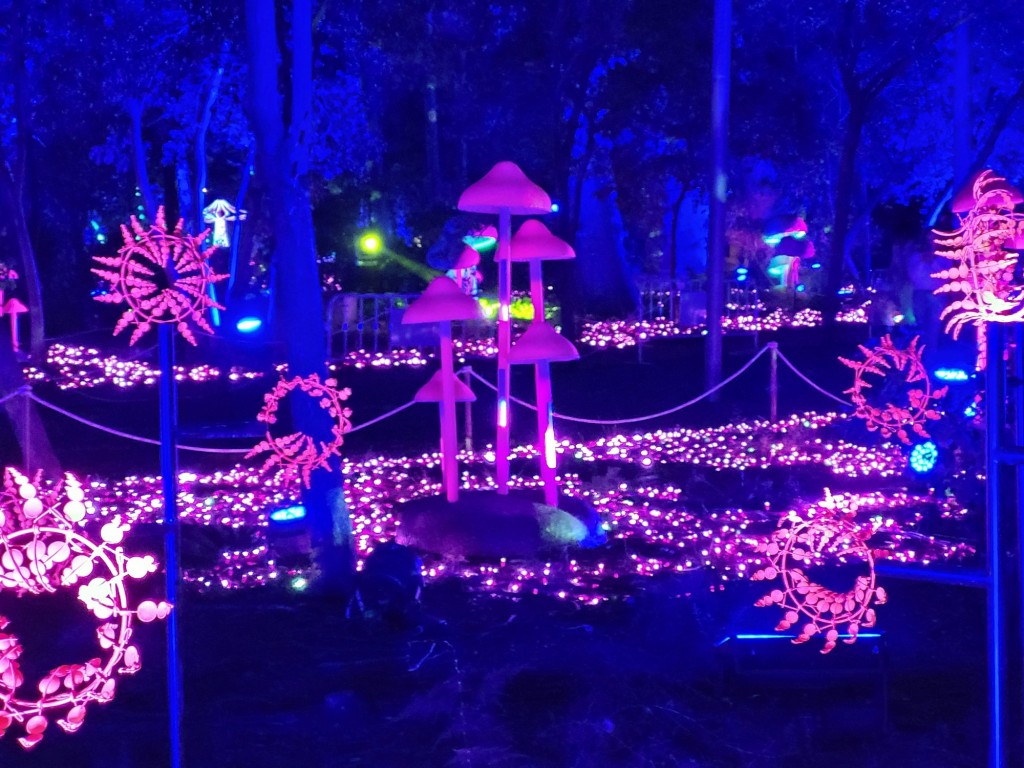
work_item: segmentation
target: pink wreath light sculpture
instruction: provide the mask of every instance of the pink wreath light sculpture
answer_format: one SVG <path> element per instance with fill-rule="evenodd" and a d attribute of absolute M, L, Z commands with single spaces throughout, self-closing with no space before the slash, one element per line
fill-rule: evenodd
<path fill-rule="evenodd" d="M 940 315 L 941 320 L 948 318 L 946 329 L 956 340 L 964 325 L 991 322 L 1013 323 L 1024 320 L 1024 286 L 1013 280 L 1019 254 L 1003 249 L 1007 241 L 1024 232 L 1024 218 L 1014 212 L 1014 195 L 1004 179 L 987 170 L 977 176 L 973 189 L 974 207 L 963 217 L 960 227 L 952 232 L 935 231 L 936 255 L 954 262 L 951 267 L 935 273 L 933 277 L 947 281 L 933 292 L 959 294 L 963 297 L 951 302 Z"/>
<path fill-rule="evenodd" d="M 927 421 L 940 419 L 940 414 L 933 406 L 948 392 L 948 386 L 933 391 L 930 378 L 922 360 L 923 345 L 918 348 L 919 337 L 914 337 L 905 350 L 895 347 L 890 335 L 883 336 L 879 346 L 871 350 L 859 344 L 859 348 L 865 360 L 855 361 L 839 357 L 840 361 L 852 369 L 855 373 L 853 386 L 844 392 L 850 395 L 855 408 L 855 416 L 865 419 L 867 428 L 872 431 L 878 430 L 886 439 L 894 434 L 905 444 L 911 443 L 907 428 L 922 437 L 929 437 L 925 427 Z M 883 407 L 875 406 L 868 402 L 866 390 L 873 388 L 867 377 L 872 375 L 883 377 L 893 371 L 905 373 L 905 382 L 912 387 L 907 392 L 908 405 L 904 406 L 889 402 Z"/>
<path fill-rule="evenodd" d="M 752 579 L 756 581 L 781 579 L 781 585 L 757 601 L 755 607 L 780 606 L 785 612 L 775 631 L 787 631 L 803 617 L 807 621 L 792 642 L 799 645 L 818 635 L 823 635 L 825 640 L 821 653 L 826 654 L 835 648 L 843 627 L 848 635 L 842 642 L 854 644 L 861 628 L 874 627 L 877 615 L 872 605 L 882 605 L 888 600 L 885 590 L 877 585 L 874 566 L 875 552 L 867 545 L 865 536 L 826 489 L 827 499 L 816 508 L 823 514 L 804 520 L 793 512 L 779 521 L 779 527 L 766 542 L 759 544 L 757 551 L 767 556 L 770 565 L 753 573 Z M 827 555 L 844 562 L 851 557 L 865 561 L 869 573 L 856 576 L 853 588 L 846 592 L 836 592 L 812 581 L 805 571 L 806 567 L 823 561 Z"/>
<path fill-rule="evenodd" d="M 337 381 L 331 377 L 321 381 L 319 375 L 314 373 L 304 378 L 297 376 L 289 380 L 281 379 L 270 392 L 264 396 L 265 405 L 256 418 L 267 425 L 266 438 L 258 443 L 245 457 L 250 458 L 264 452 L 270 452 L 260 471 L 266 471 L 277 465 L 282 466 L 286 481 L 299 475 L 306 487 L 310 487 L 310 477 L 313 471 L 320 468 L 327 469 L 330 458 L 339 455 L 344 442 L 344 434 L 351 430 L 351 409 L 342 404 L 352 394 L 350 389 L 337 389 Z M 334 422 L 331 428 L 331 441 L 316 441 L 313 437 L 302 432 L 296 432 L 276 437 L 271 434 L 270 426 L 277 422 L 277 413 L 281 400 L 296 390 L 318 400 L 321 408 L 327 411 Z"/>
<path fill-rule="evenodd" d="M 18 595 L 39 595 L 77 587 L 77 598 L 100 623 L 96 631 L 100 655 L 84 663 L 63 664 L 48 672 L 35 686 L 38 696 L 22 693 L 25 681 L 19 661 L 26 651 L 16 635 L 5 632 L 11 622 L 0 614 L 0 737 L 17 721 L 26 733 L 18 741 L 27 750 L 40 742 L 52 716 L 65 732 L 74 732 L 82 725 L 89 702 L 107 703 L 114 698 L 117 676 L 135 674 L 141 666 L 139 649 L 131 643 L 134 618 L 144 622 L 165 618 L 172 608 L 165 602 L 144 601 L 133 608 L 125 589 L 125 581 L 143 578 L 157 569 L 153 556 L 128 557 L 119 545 L 130 526 L 116 519 L 102 526 L 100 544 L 86 537 L 81 524 L 86 514 L 83 487 L 70 473 L 52 490 L 41 490 L 16 470 L 6 469 L 0 501 L 0 592 L 12 590 Z"/>
<path fill-rule="evenodd" d="M 201 249 L 209 230 L 194 237 L 184 231 L 184 220 L 179 220 L 173 231 L 167 231 L 164 209 L 160 207 L 153 225 L 146 229 L 133 215 L 130 227 L 121 225 L 124 244 L 115 257 L 95 256 L 94 260 L 104 266 L 91 271 L 111 284 L 111 292 L 96 297 L 98 301 L 117 304 L 124 303 L 128 306 L 114 328 L 115 336 L 129 326 L 135 326 L 130 341 L 131 346 L 156 324 L 174 323 L 183 337 L 193 345 L 197 344 L 191 325 L 195 325 L 209 333 L 214 333 L 203 314 L 210 308 L 224 309 L 208 295 L 209 284 L 225 279 L 227 275 L 215 274 L 207 261 L 217 248 Z"/>

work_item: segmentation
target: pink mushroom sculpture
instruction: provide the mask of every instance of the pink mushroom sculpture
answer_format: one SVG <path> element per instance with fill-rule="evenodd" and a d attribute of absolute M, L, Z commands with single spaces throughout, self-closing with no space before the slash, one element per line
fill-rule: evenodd
<path fill-rule="evenodd" d="M 551 201 L 547 193 L 528 178 L 516 164 L 501 160 L 485 176 L 465 190 L 458 201 L 458 209 L 467 212 L 497 214 L 499 218 L 498 237 L 498 354 L 496 468 L 498 490 L 500 494 L 508 494 L 510 441 L 510 372 L 509 353 L 511 346 L 511 263 L 509 257 L 511 246 L 511 215 L 539 215 L 551 213 Z"/>
<path fill-rule="evenodd" d="M 432 402 L 438 386 L 433 380 L 439 378 L 440 395 L 436 401 L 440 403 L 442 470 L 446 497 L 449 502 L 458 501 L 458 472 L 456 456 L 456 402 L 465 395 L 462 389 L 467 389 L 455 376 L 453 360 L 452 335 L 451 321 L 482 319 L 482 311 L 477 301 L 463 293 L 455 282 L 446 276 L 439 276 L 430 283 L 421 296 L 409 305 L 402 318 L 402 324 L 439 323 L 441 368 L 417 394 L 416 400 Z"/>
<path fill-rule="evenodd" d="M 19 346 L 18 321 L 19 315 L 28 311 L 28 307 L 16 298 L 11 298 L 2 306 L 2 313 L 10 316 L 11 338 L 12 348 L 14 352 L 18 352 L 20 348 Z"/>
<path fill-rule="evenodd" d="M 512 240 L 511 261 L 528 263 L 534 323 L 512 349 L 512 363 L 519 363 L 530 357 L 535 357 L 535 387 L 537 406 L 538 451 L 541 458 L 541 475 L 547 504 L 557 507 L 557 490 L 555 472 L 554 432 L 550 362 L 578 360 L 578 352 L 570 342 L 559 335 L 546 321 L 542 261 L 574 259 L 576 254 L 569 244 L 552 234 L 544 224 L 531 218 L 522 224 Z M 542 323 L 544 327 L 535 329 L 538 323 Z"/>
<path fill-rule="evenodd" d="M 983 170 L 971 176 L 953 198 L 951 204 L 951 210 L 962 218 L 974 208 L 976 201 L 974 195 L 974 187 L 979 177 L 988 171 Z M 989 185 L 988 190 L 1000 188 L 1006 191 L 1013 205 L 1018 205 L 1024 201 L 1024 195 L 1007 181 L 1002 179 Z"/>
<path fill-rule="evenodd" d="M 480 254 L 473 248 L 467 245 L 460 254 L 452 268 L 457 277 L 460 290 L 469 295 L 475 294 L 477 282 L 477 268 L 480 262 Z"/>
<path fill-rule="evenodd" d="M 797 239 L 793 237 L 784 237 L 779 243 L 776 250 L 776 255 L 771 262 L 782 269 L 781 278 L 781 285 L 786 288 L 795 289 L 799 283 L 799 272 L 801 261 L 811 258 L 815 251 L 813 243 L 807 239 Z"/>
<path fill-rule="evenodd" d="M 540 467 L 545 503 L 550 506 L 558 506 L 558 491 L 556 481 L 556 471 L 557 459 L 553 417 L 553 408 L 550 363 L 571 361 L 579 359 L 579 354 L 573 344 L 562 336 L 546 321 L 536 318 L 511 349 L 510 360 L 512 364 L 534 364 L 535 374 L 538 434 L 538 451 L 540 455 Z"/>

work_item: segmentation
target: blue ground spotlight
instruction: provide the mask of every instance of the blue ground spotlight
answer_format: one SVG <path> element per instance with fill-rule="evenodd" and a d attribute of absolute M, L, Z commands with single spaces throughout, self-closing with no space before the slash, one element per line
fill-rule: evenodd
<path fill-rule="evenodd" d="M 934 375 L 938 380 L 949 383 L 962 383 L 967 382 L 970 378 L 970 374 L 964 369 L 952 367 L 940 367 L 934 371 Z"/>
<path fill-rule="evenodd" d="M 263 323 L 262 318 L 251 316 L 246 316 L 239 319 L 236 323 L 235 327 L 238 332 L 244 334 L 249 334 L 257 332 L 262 328 Z"/>
<path fill-rule="evenodd" d="M 268 516 L 267 543 L 276 560 L 285 564 L 308 564 L 311 547 L 311 539 L 307 524 L 306 508 L 300 504 L 290 506 L 272 511 Z"/>
<path fill-rule="evenodd" d="M 935 468 L 939 456 L 938 449 L 935 443 L 929 440 L 914 445 L 909 454 L 909 464 L 911 469 L 918 474 L 926 474 L 930 472 Z"/>

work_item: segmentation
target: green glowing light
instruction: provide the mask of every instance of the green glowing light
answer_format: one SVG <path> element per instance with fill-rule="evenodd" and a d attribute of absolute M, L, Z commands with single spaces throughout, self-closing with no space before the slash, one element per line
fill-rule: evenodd
<path fill-rule="evenodd" d="M 359 247 L 365 254 L 375 255 L 380 253 L 383 249 L 383 242 L 381 236 L 375 232 L 367 232 L 362 235 L 359 240 Z"/>
<path fill-rule="evenodd" d="M 303 576 L 296 576 L 289 582 L 289 588 L 298 592 L 305 591 L 309 585 L 309 580 Z"/>
<path fill-rule="evenodd" d="M 479 252 L 485 251 L 494 247 L 497 242 L 496 238 L 489 236 L 480 236 L 468 235 L 463 238 L 463 242 L 470 247 Z"/>

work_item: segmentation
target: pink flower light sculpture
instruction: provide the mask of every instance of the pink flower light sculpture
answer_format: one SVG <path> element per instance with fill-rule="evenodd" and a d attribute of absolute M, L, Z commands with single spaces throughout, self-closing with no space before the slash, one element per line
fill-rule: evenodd
<path fill-rule="evenodd" d="M 54 490 L 41 490 L 16 470 L 7 468 L 0 497 L 0 591 L 13 590 L 18 596 L 46 594 L 77 587 L 77 598 L 100 623 L 96 632 L 101 655 L 86 662 L 61 665 L 48 672 L 34 687 L 40 694 L 36 698 L 20 693 L 26 683 L 19 662 L 26 650 L 17 636 L 6 632 L 10 622 L 0 614 L 0 737 L 16 722 L 26 730 L 19 742 L 26 750 L 40 742 L 52 716 L 59 715 L 57 723 L 65 732 L 74 732 L 82 725 L 89 702 L 107 703 L 114 698 L 117 675 L 132 675 L 140 669 L 139 648 L 131 643 L 133 619 L 148 622 L 166 617 L 172 608 L 165 602 L 144 601 L 132 608 L 124 585 L 130 579 L 140 579 L 157 570 L 153 556 L 128 557 L 120 545 L 130 526 L 117 518 L 101 527 L 102 544 L 89 539 L 80 526 L 87 513 L 82 485 L 70 473 Z"/>
<path fill-rule="evenodd" d="M 964 212 L 960 227 L 952 232 L 935 232 L 936 255 L 954 262 L 952 266 L 932 275 L 945 282 L 934 293 L 963 294 L 942 311 L 940 318 L 947 319 L 946 330 L 955 340 L 965 325 L 992 322 L 1010 323 L 1024 321 L 1024 287 L 1014 277 L 1018 256 L 1017 252 L 1005 248 L 1006 244 L 1024 231 L 1024 217 L 1013 212 L 1021 194 L 1008 185 L 1004 179 L 986 170 L 975 179 L 972 190 L 973 206 Z"/>
<path fill-rule="evenodd" d="M 173 231 L 167 231 L 164 210 L 162 206 L 158 211 L 154 224 L 146 230 L 135 217 L 131 217 L 131 227 L 121 225 L 124 244 L 115 257 L 95 256 L 94 260 L 104 266 L 91 271 L 111 284 L 111 292 L 96 297 L 98 301 L 117 304 L 125 303 L 128 307 L 115 326 L 114 336 L 131 325 L 136 326 L 129 341 L 132 345 L 156 324 L 174 323 L 183 337 L 193 345 L 197 343 L 190 325 L 194 324 L 209 333 L 214 333 L 204 317 L 205 310 L 212 308 L 224 309 L 208 295 L 208 286 L 228 276 L 214 273 L 207 261 L 216 249 L 201 249 L 208 232 L 195 236 L 184 232 L 184 220 L 179 220 Z"/>
<path fill-rule="evenodd" d="M 877 615 L 871 604 L 882 605 L 888 600 L 885 590 L 877 586 L 874 566 L 875 554 L 867 544 L 865 536 L 852 521 L 847 513 L 840 509 L 826 489 L 827 500 L 817 506 L 822 516 L 804 520 L 793 512 L 779 521 L 779 527 L 768 540 L 758 545 L 758 552 L 768 557 L 769 565 L 754 572 L 751 578 L 755 581 L 781 579 L 781 585 L 757 601 L 754 606 L 765 607 L 777 605 L 786 612 L 775 629 L 780 632 L 788 630 L 802 618 L 807 621 L 792 642 L 796 644 L 807 642 L 811 637 L 821 634 L 826 638 L 822 653 L 828 653 L 835 648 L 844 624 L 847 636 L 843 641 L 848 644 L 854 643 L 861 628 L 874 627 Z M 869 573 L 856 577 L 853 588 L 846 592 L 836 592 L 812 581 L 806 573 L 806 567 L 822 561 L 827 555 L 844 562 L 852 556 L 865 562 Z"/>
<path fill-rule="evenodd" d="M 914 337 L 906 349 L 900 349 L 895 346 L 890 336 L 882 337 L 879 347 L 872 349 L 859 345 L 865 360 L 855 361 L 839 357 L 840 361 L 855 371 L 853 386 L 844 392 L 850 395 L 855 408 L 855 416 L 865 419 L 867 428 L 872 431 L 878 430 L 886 439 L 894 434 L 905 444 L 910 444 L 908 428 L 921 437 L 929 437 L 925 427 L 927 421 L 940 419 L 940 414 L 933 406 L 949 391 L 947 386 L 933 391 L 930 378 L 922 360 L 923 346 L 917 347 L 918 337 Z M 883 407 L 873 405 L 867 400 L 866 390 L 873 388 L 866 377 L 870 375 L 885 377 L 891 371 L 904 373 L 907 385 L 918 384 L 907 391 L 908 405 L 888 403 Z"/>
<path fill-rule="evenodd" d="M 266 438 L 260 442 L 246 455 L 247 459 L 264 452 L 270 452 L 263 465 L 262 472 L 281 464 L 286 482 L 296 476 L 300 476 L 305 486 L 309 487 L 312 472 L 317 469 L 328 469 L 328 461 L 339 454 L 344 441 L 344 434 L 351 429 L 351 409 L 342 404 L 352 394 L 350 389 L 337 389 L 337 381 L 331 377 L 321 381 L 319 375 L 314 373 L 304 378 L 297 376 L 289 380 L 281 379 L 270 392 L 264 396 L 265 405 L 256 418 L 267 425 Z M 277 422 L 277 412 L 282 399 L 296 390 L 318 400 L 321 408 L 327 411 L 334 422 L 331 428 L 331 440 L 318 442 L 315 438 L 302 432 L 295 432 L 281 436 L 273 436 L 269 427 Z"/>

